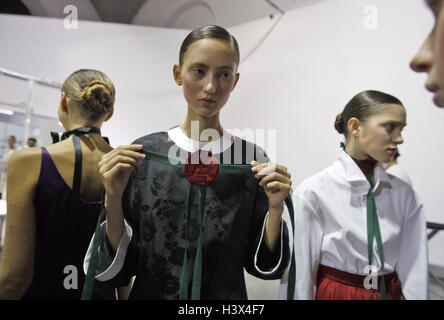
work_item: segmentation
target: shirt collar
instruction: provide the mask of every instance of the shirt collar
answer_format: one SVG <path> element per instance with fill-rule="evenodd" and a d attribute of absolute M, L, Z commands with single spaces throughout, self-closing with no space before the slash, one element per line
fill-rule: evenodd
<path fill-rule="evenodd" d="M 209 142 L 201 142 L 190 139 L 180 127 L 181 126 L 177 126 L 168 130 L 168 135 L 171 140 L 178 146 L 182 149 L 188 152 L 194 152 L 198 150 L 202 150 L 211 151 L 213 155 L 218 154 L 223 152 L 231 146 L 233 142 L 233 137 L 228 131 L 224 130 L 222 137 L 216 140 Z"/>
<path fill-rule="evenodd" d="M 338 160 L 339 160 L 343 167 L 345 171 L 345 179 L 351 183 L 362 182 L 369 183 L 366 177 L 359 167 L 349 154 L 342 150 Z M 381 163 L 378 162 L 374 169 L 375 189 L 377 189 L 381 181 L 388 182 L 391 181 L 383 168 L 382 169 Z"/>

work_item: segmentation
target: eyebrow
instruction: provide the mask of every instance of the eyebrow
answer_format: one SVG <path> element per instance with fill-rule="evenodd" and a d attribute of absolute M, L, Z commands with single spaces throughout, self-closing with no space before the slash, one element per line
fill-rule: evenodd
<path fill-rule="evenodd" d="M 390 124 L 401 125 L 403 127 L 407 126 L 407 123 L 393 120 L 388 120 L 383 123 L 385 124 Z"/>
<path fill-rule="evenodd" d="M 209 69 L 209 68 L 206 64 L 200 63 L 193 63 L 189 66 L 192 67 L 198 67 L 202 68 Z M 218 67 L 215 69 L 222 70 L 227 70 L 227 69 L 232 71 L 233 69 L 234 71 L 233 67 L 229 66 L 220 66 L 222 67 Z"/>

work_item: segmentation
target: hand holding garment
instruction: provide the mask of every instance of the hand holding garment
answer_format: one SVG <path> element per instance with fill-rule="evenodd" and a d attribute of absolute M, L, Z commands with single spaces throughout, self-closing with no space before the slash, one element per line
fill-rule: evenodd
<path fill-rule="evenodd" d="M 161 132 L 138 139 L 134 143 L 144 145 L 143 150 L 149 155 L 131 176 L 123 200 L 126 230 L 116 253 L 112 252 L 102 227 L 98 233 L 97 279 L 118 286 L 127 285 L 133 274 L 137 276 L 129 299 L 177 299 L 181 298 L 220 299 L 246 299 L 247 295 L 243 273 L 243 267 L 250 273 L 264 279 L 279 279 L 289 263 L 288 231 L 285 223 L 281 223 L 281 234 L 276 249 L 271 253 L 264 241 L 264 223 L 268 210 L 268 201 L 263 188 L 259 186 L 249 164 L 245 150 L 255 146 L 234 136 L 231 143 L 224 147 L 225 134 L 220 141 L 212 142 L 212 157 L 217 158 L 218 168 L 217 174 L 213 180 L 212 170 L 204 171 L 205 178 L 197 180 L 203 184 L 192 184 L 184 174 L 184 164 L 189 155 L 197 150 L 209 150 L 202 146 L 192 149 L 176 137 L 173 129 L 167 133 Z M 240 163 L 227 165 L 236 156 L 234 149 L 237 144 L 241 144 L 243 152 Z M 169 156 L 174 149 L 180 154 L 174 159 Z M 260 149 L 263 158 L 258 161 L 269 161 Z M 85 269 L 88 265 L 88 255 L 85 261 Z"/>

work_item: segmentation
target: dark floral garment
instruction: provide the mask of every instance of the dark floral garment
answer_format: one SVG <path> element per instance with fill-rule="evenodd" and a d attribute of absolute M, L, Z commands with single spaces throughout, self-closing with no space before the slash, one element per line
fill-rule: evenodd
<path fill-rule="evenodd" d="M 203 220 L 203 246 L 201 299 L 247 299 L 243 269 L 262 279 L 280 279 L 289 261 L 288 232 L 284 222 L 282 237 L 272 254 L 264 242 L 260 243 L 265 216 L 268 210 L 268 198 L 252 172 L 241 171 L 235 174 L 219 174 L 207 187 L 205 212 Z M 182 266 L 186 244 L 185 239 L 185 218 L 187 195 L 190 183 L 183 177 L 182 170 L 171 165 L 145 159 L 140 166 L 133 172 L 124 195 L 123 204 L 125 218 L 132 228 L 133 232 L 122 270 L 112 279 L 107 281 L 114 286 L 126 286 L 132 276 L 137 275 L 129 299 L 178 299 Z M 191 281 L 199 231 L 199 205 L 197 196 L 193 202 L 188 228 L 188 238 L 189 242 L 188 261 L 189 281 Z M 145 150 L 168 155 L 171 147 L 179 148 L 170 140 L 166 132 L 160 132 L 137 139 L 134 143 L 143 145 Z M 99 250 L 97 275 L 109 268 L 114 258 L 114 254 L 102 229 Z M 221 163 L 227 163 L 227 156 L 235 163 L 234 150 L 235 146 L 241 145 L 243 150 L 242 162 L 247 165 L 253 160 L 246 157 L 245 150 L 255 145 L 233 136 L 234 144 L 223 153 L 214 155 Z M 257 147 L 257 162 L 264 162 L 268 159 L 261 149 Z M 266 275 L 258 271 L 253 263 L 258 246 L 257 266 L 263 271 L 277 270 Z M 182 158 L 188 154 L 182 149 Z M 180 157 L 179 151 L 175 157 Z"/>

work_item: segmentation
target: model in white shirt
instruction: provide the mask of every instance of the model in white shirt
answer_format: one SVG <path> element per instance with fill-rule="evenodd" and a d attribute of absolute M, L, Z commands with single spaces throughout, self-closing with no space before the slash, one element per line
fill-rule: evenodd
<path fill-rule="evenodd" d="M 367 276 L 369 271 L 367 240 L 367 195 L 371 184 L 351 156 L 357 159 L 372 158 L 381 162 L 389 161 L 398 145 L 404 142 L 400 132 L 406 123 L 406 114 L 404 108 L 396 98 L 374 91 L 357 94 L 338 117 L 335 126 L 346 138 L 346 148 L 340 154 L 338 159 L 329 167 L 302 182 L 292 194 L 295 212 L 295 234 L 296 280 L 295 299 L 316 299 L 318 283 L 318 267 L 322 265 L 356 275 Z M 428 259 L 425 215 L 422 204 L 411 187 L 403 181 L 386 173 L 381 166 L 377 164 L 372 175 L 373 190 L 383 245 L 385 264 L 382 271 L 379 253 L 375 240 L 373 248 L 373 264 L 378 270 L 378 275 L 396 272 L 399 276 L 403 293 L 406 299 L 428 299 Z M 286 279 L 282 278 L 281 297 L 286 295 Z M 344 299 L 340 296 L 330 296 L 331 299 Z"/>

